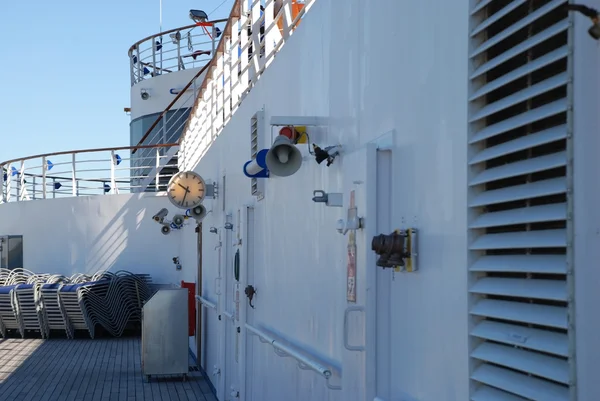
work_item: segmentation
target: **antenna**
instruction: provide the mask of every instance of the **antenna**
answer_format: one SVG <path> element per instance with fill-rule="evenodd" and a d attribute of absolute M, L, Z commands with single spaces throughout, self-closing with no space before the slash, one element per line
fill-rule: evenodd
<path fill-rule="evenodd" d="M 159 0 L 159 32 L 162 32 L 162 0 Z"/>

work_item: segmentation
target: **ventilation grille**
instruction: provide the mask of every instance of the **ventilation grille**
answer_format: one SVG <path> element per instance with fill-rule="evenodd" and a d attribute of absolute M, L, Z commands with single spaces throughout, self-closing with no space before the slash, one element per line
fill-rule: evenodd
<path fill-rule="evenodd" d="M 264 130 L 264 112 L 261 110 L 256 113 L 251 119 L 250 140 L 250 153 L 251 159 L 256 159 L 259 152 Z M 251 194 L 257 197 L 258 202 L 264 198 L 265 178 L 258 179 L 256 178 L 251 178 Z"/>
<path fill-rule="evenodd" d="M 258 141 L 258 118 L 256 115 L 251 118 L 251 127 L 250 142 L 250 146 L 251 160 L 255 159 L 258 153 L 259 148 Z M 258 194 L 258 185 L 257 178 L 251 178 L 251 194 L 255 196 Z"/>
<path fill-rule="evenodd" d="M 568 98 L 568 36 L 569 22 L 564 0 L 480 0 L 471 11 L 471 60 L 473 68 L 470 78 L 470 161 L 469 192 L 471 251 L 472 256 L 470 293 L 472 385 L 471 400 L 568 400 L 570 378 L 568 317 L 567 254 L 567 139 L 570 128 L 567 122 Z"/>

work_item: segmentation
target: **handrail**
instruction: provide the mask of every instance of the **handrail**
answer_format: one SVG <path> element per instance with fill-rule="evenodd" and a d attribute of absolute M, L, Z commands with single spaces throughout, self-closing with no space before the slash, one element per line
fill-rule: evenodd
<path fill-rule="evenodd" d="M 214 303 L 199 295 L 196 295 L 195 297 L 197 301 L 201 303 L 203 306 L 217 310 L 217 305 Z"/>
<path fill-rule="evenodd" d="M 282 48 L 316 0 L 283 0 L 281 8 L 275 13 L 274 0 L 267 0 L 262 11 L 261 1 L 253 0 L 251 5 L 248 1 L 235 0 L 228 20 L 202 82 L 198 87 L 198 93 L 178 141 L 184 150 L 178 164 L 184 168 L 192 168 L 203 156 L 238 109 L 246 96 L 252 89 L 261 76 L 271 64 L 275 56 Z"/>
<path fill-rule="evenodd" d="M 227 22 L 226 18 L 204 22 L 201 30 L 194 31 L 198 24 L 189 25 L 157 33 L 146 37 L 136 42 L 127 50 L 130 63 L 131 86 L 157 75 L 194 68 L 208 61 L 208 57 L 214 50 L 216 40 L 220 33 L 220 29 L 215 25 Z M 207 28 L 208 26 L 212 27 L 212 33 Z"/>
<path fill-rule="evenodd" d="M 225 40 L 231 38 L 231 32 L 234 18 L 237 23 L 241 16 L 240 7 L 240 0 L 235 0 L 224 30 L 221 36 L 221 39 L 218 44 L 212 58 L 206 66 L 214 67 L 217 63 L 217 58 L 219 54 L 224 52 Z M 196 110 L 199 103 L 202 99 L 202 91 L 206 86 L 210 74 L 207 73 L 201 85 L 200 84 L 201 91 L 198 95 L 192 107 L 192 111 Z M 191 114 L 190 114 L 178 142 L 181 144 L 189 127 Z"/>
<path fill-rule="evenodd" d="M 0 161 L 0 166 L 2 166 L 13 163 L 18 162 L 39 158 L 63 155 L 71 154 L 76 153 L 85 153 L 106 151 L 129 150 L 135 148 L 162 148 L 166 147 L 179 146 L 179 143 L 169 143 L 167 144 L 144 145 L 134 146 L 111 147 L 105 148 L 92 148 L 75 150 L 65 151 L 56 152 L 43 154 L 39 154 L 21 158 L 13 159 L 1 162 Z"/>
<path fill-rule="evenodd" d="M 175 97 L 165 109 L 161 113 L 139 141 L 137 145 L 133 147 L 132 154 L 136 154 L 137 148 L 143 146 L 142 144 L 158 124 L 168 112 L 183 95 L 189 88 L 196 79 L 208 68 L 209 64 L 204 65 L 186 85 Z"/>
<path fill-rule="evenodd" d="M 136 146 L 125 146 L 109 148 L 92 148 L 41 154 L 0 162 L 0 203 L 41 199 L 54 198 L 62 196 L 83 196 L 125 192 L 146 192 L 151 184 L 151 191 L 157 192 L 164 191 L 170 178 L 178 171 L 177 161 L 179 146 L 176 142 L 166 144 L 143 145 L 136 148 L 148 150 L 134 157 L 128 152 Z"/>
<path fill-rule="evenodd" d="M 295 359 L 301 369 L 309 369 L 314 371 L 323 377 L 327 382 L 327 387 L 333 390 L 341 390 L 341 386 L 337 386 L 331 385 L 329 381 L 333 375 L 332 368 L 327 366 L 320 362 L 316 358 L 312 358 L 297 351 L 293 348 L 282 343 L 278 340 L 261 330 L 247 323 L 246 322 L 245 328 L 256 336 L 258 336 L 261 341 L 272 345 L 277 355 L 282 357 L 289 356 Z"/>
<path fill-rule="evenodd" d="M 166 31 L 163 31 L 153 35 L 144 38 L 133 44 L 128 50 L 128 52 L 131 52 L 140 44 L 151 39 L 177 32 L 186 29 L 191 29 L 196 27 L 199 25 L 193 24 L 184 26 Z M 207 21 L 207 23 L 211 23 L 213 24 L 225 22 L 228 20 L 226 19 L 219 19 L 217 20 Z"/>

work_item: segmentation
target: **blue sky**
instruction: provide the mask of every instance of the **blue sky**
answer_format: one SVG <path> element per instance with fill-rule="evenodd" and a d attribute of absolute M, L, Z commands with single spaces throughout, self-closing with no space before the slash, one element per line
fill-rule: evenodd
<path fill-rule="evenodd" d="M 37 154 L 76 149 L 117 146 L 129 146 L 129 117 L 122 110 L 130 104 L 130 81 L 127 51 L 132 44 L 145 37 L 159 32 L 159 0 L 108 0 L 101 2 L 66 0 L 15 0 L 3 2 L 0 8 L 0 32 L 2 39 L 0 71 L 0 161 Z M 188 15 L 190 8 L 201 9 L 209 13 L 209 19 L 227 18 L 234 0 L 231 0 L 203 0 L 162 0 L 163 31 L 191 24 Z"/>

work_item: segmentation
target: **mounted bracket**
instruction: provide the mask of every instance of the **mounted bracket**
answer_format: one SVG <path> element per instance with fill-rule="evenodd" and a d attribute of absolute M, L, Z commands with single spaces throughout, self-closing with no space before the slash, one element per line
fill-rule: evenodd
<path fill-rule="evenodd" d="M 417 257 L 418 256 L 417 247 L 418 243 L 417 238 L 417 229 L 413 228 L 403 230 L 396 230 L 392 233 L 387 235 L 383 234 L 377 235 L 373 237 L 371 247 L 374 252 L 380 256 L 377 262 L 377 266 L 385 268 L 395 268 L 396 271 L 414 272 L 418 270 Z"/>
<path fill-rule="evenodd" d="M 214 182 L 207 182 L 205 186 L 205 192 L 206 190 L 205 198 L 213 199 L 217 199 L 218 197 L 218 183 Z"/>
<path fill-rule="evenodd" d="M 353 230 L 357 230 L 363 228 L 363 218 L 359 217 L 356 207 L 351 207 L 348 209 L 347 220 L 345 221 L 342 219 L 338 220 L 337 225 L 337 230 L 340 234 L 345 235 L 348 231 Z"/>
<path fill-rule="evenodd" d="M 316 203 L 324 203 L 328 206 L 333 207 L 343 207 L 343 193 L 327 193 L 322 190 L 313 190 L 313 196 L 312 200 Z"/>

